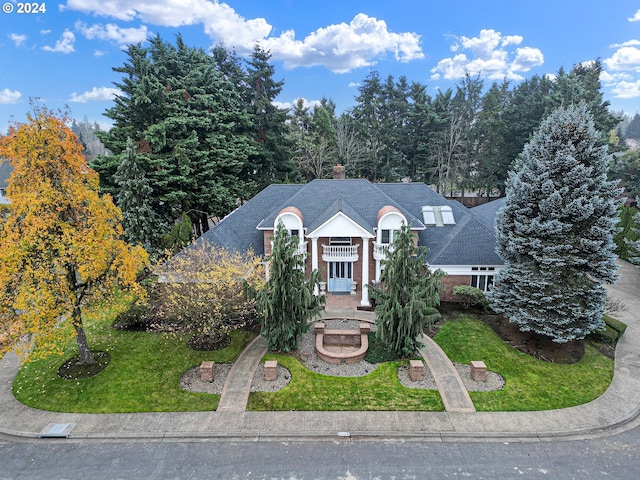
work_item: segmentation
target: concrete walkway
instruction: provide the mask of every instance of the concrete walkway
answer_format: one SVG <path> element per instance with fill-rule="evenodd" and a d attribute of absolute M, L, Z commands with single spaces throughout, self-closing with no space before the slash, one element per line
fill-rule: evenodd
<path fill-rule="evenodd" d="M 322 311 L 321 316 L 321 320 L 332 319 L 345 319 L 358 320 L 371 323 L 375 323 L 375 316 L 374 312 L 370 311 L 359 310 L 355 307 L 331 307 Z"/>
<path fill-rule="evenodd" d="M 628 263 L 621 261 L 621 279 L 615 286 L 608 289 L 612 296 L 623 300 L 628 309 L 614 315 L 629 326 L 617 345 L 615 371 L 610 387 L 602 396 L 584 405 L 563 409 L 533 412 L 301 412 L 297 411 L 277 412 L 220 411 L 210 412 L 169 412 L 122 414 L 75 414 L 40 411 L 24 406 L 13 397 L 11 386 L 20 365 L 15 354 L 7 354 L 0 362 L 0 434 L 35 438 L 46 428 L 64 432 L 71 439 L 145 439 L 149 440 L 180 439 L 185 440 L 206 438 L 231 440 L 282 439 L 344 439 L 347 435 L 351 438 L 416 438 L 433 441 L 544 441 L 604 436 L 640 425 L 640 273 Z"/>
<path fill-rule="evenodd" d="M 453 364 L 437 343 L 429 337 L 425 335 L 420 335 L 419 340 L 423 345 L 419 352 L 432 374 L 447 412 L 474 412 L 476 411 L 466 388 Z"/>
<path fill-rule="evenodd" d="M 234 363 L 228 374 L 220 399 L 218 406 L 217 411 L 222 412 L 244 412 L 246 408 L 254 375 L 262 357 L 267 353 L 267 343 L 262 337 L 258 336 L 245 348 Z"/>

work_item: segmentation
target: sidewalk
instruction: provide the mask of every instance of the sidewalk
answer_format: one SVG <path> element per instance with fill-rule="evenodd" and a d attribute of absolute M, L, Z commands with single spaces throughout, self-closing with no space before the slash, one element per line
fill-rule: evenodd
<path fill-rule="evenodd" d="M 561 438 L 570 439 L 611 434 L 614 430 L 635 426 L 640 409 L 640 323 L 637 316 L 640 311 L 640 273 L 626 262 L 621 262 L 621 281 L 608 289 L 612 296 L 623 300 L 628 309 L 615 315 L 629 326 L 618 343 L 614 377 L 608 390 L 599 398 L 587 404 L 565 409 L 535 412 L 233 412 L 226 411 L 117 414 L 73 414 L 39 411 L 22 405 L 12 396 L 11 385 L 20 365 L 15 355 L 7 354 L 0 362 L 0 433 L 35 438 L 50 424 L 66 424 L 69 438 L 74 439 L 220 439 L 336 439 L 348 436 L 352 438 L 418 438 L 435 441 L 489 440 L 494 441 L 547 441 Z"/>

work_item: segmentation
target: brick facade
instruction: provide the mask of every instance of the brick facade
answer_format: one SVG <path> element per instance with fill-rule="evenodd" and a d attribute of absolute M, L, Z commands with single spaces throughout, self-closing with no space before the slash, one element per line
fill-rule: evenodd
<path fill-rule="evenodd" d="M 447 275 L 442 278 L 442 285 L 441 289 L 440 296 L 441 301 L 454 301 L 453 294 L 453 287 L 459 285 L 470 285 L 471 280 L 471 276 L 467 275 Z"/>

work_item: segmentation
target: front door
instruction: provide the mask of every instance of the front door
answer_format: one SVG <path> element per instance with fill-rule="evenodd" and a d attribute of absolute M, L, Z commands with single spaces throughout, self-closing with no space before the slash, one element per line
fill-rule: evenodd
<path fill-rule="evenodd" d="M 331 292 L 350 292 L 351 288 L 352 274 L 352 262 L 340 261 L 335 262 L 329 262 L 328 291 Z"/>

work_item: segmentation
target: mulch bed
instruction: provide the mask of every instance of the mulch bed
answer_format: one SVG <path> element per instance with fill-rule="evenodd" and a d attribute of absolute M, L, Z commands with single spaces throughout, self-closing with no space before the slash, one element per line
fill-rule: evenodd
<path fill-rule="evenodd" d="M 58 377 L 67 380 L 74 380 L 91 377 L 96 375 L 103 371 L 110 363 L 111 357 L 108 352 L 93 352 L 95 363 L 88 365 L 79 364 L 79 356 L 75 356 L 68 360 L 59 368 L 57 373 Z"/>

